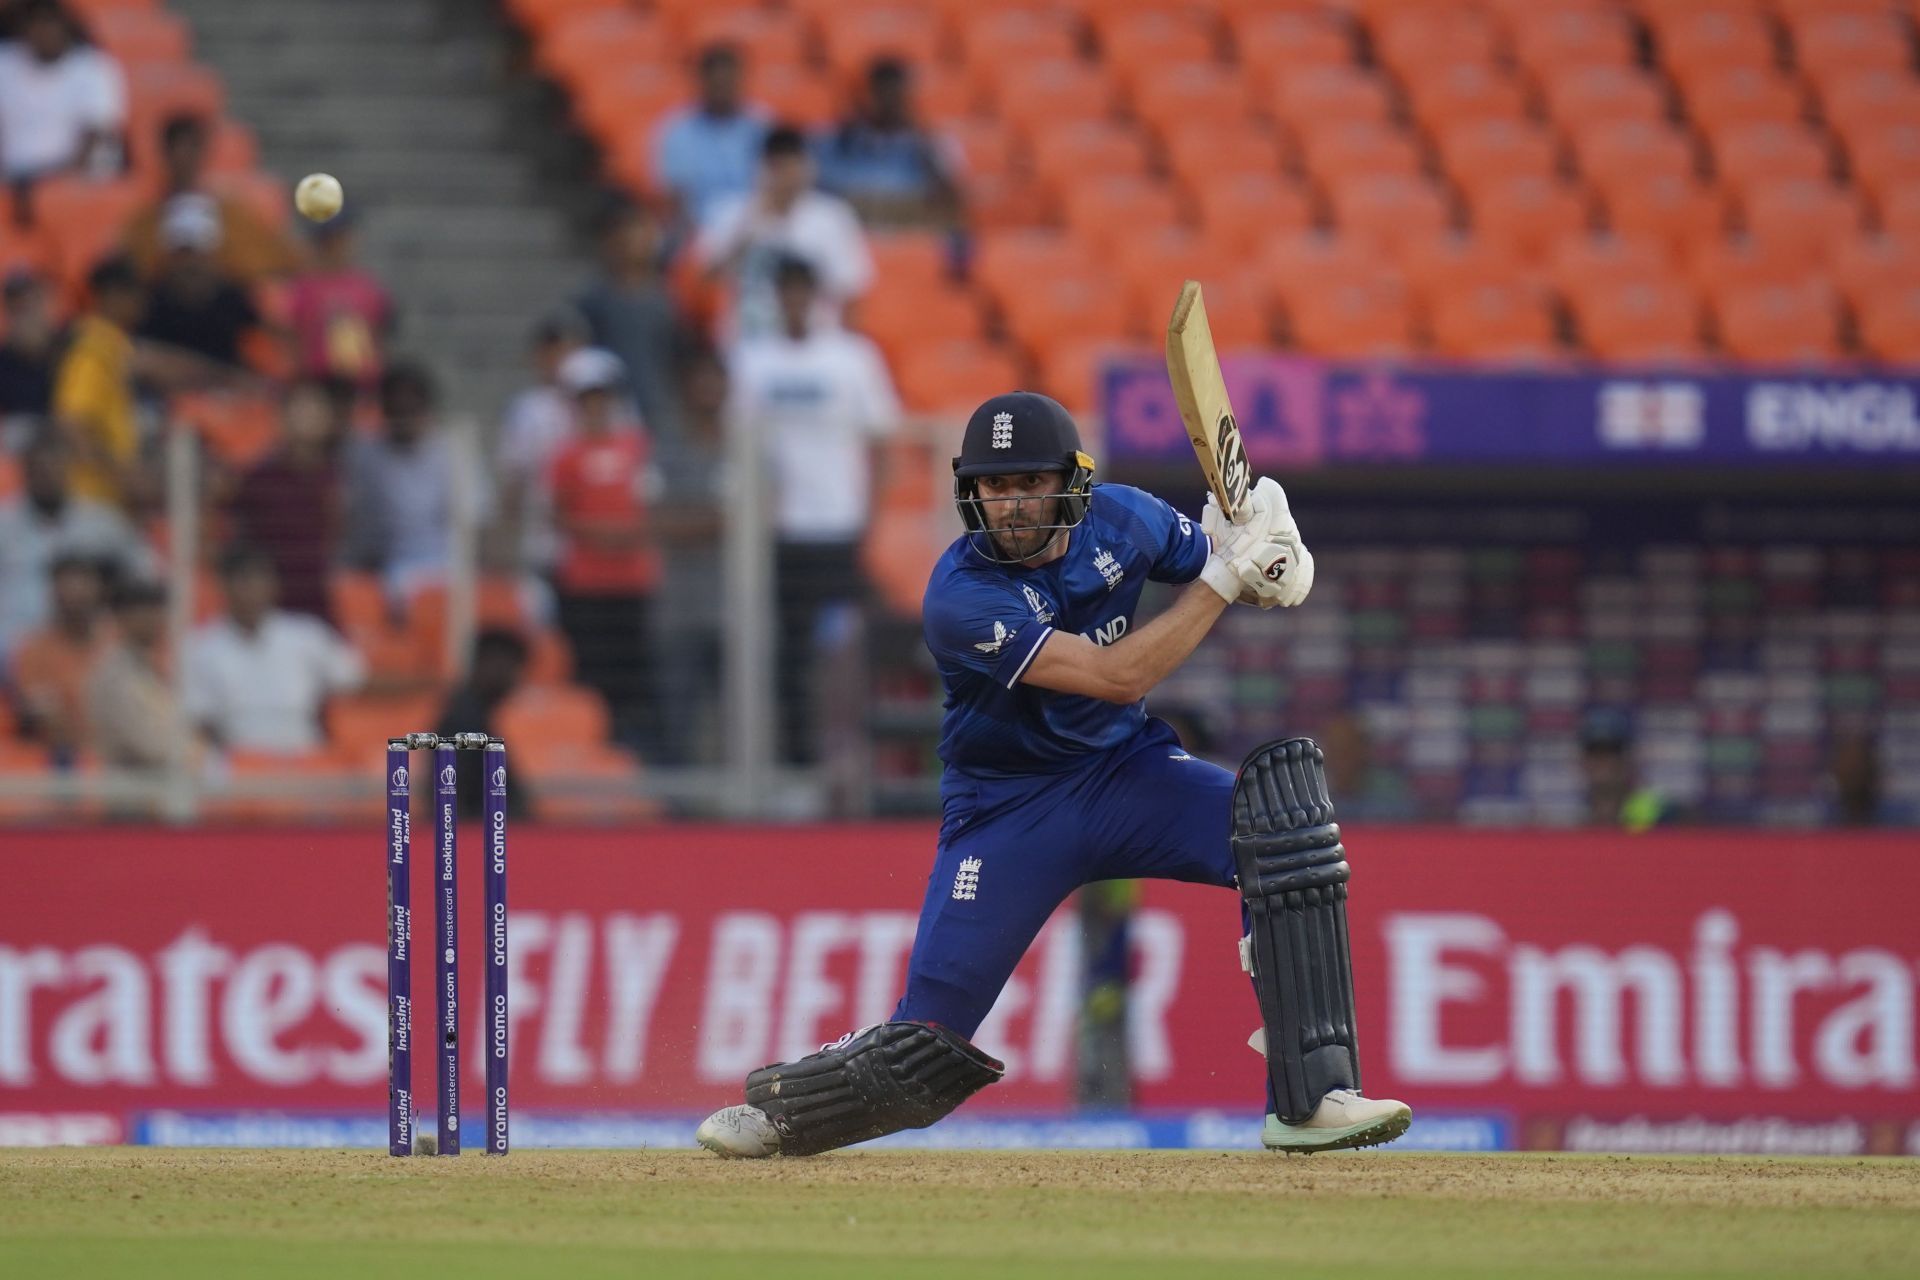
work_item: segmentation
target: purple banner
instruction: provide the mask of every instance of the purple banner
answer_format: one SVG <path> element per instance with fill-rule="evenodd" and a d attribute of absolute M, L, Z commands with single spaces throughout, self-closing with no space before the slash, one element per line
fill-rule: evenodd
<path fill-rule="evenodd" d="M 1244 355 L 1223 358 L 1223 369 L 1250 460 L 1258 467 L 1300 469 L 1340 462 L 1672 463 L 1687 460 L 1758 463 L 1819 461 L 1879 465 L 1892 461 L 1920 462 L 1920 379 L 1894 376 L 1829 376 L 1611 371 L 1605 374 L 1539 371 L 1491 372 L 1429 367 L 1331 363 L 1301 357 Z M 1108 456 L 1114 462 L 1172 460 L 1190 452 L 1164 368 L 1158 360 L 1135 357 L 1110 364 L 1101 383 Z"/>

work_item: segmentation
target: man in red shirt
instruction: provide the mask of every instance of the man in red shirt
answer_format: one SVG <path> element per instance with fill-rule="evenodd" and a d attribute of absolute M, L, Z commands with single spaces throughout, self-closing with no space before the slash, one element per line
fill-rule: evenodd
<path fill-rule="evenodd" d="M 365 391 L 374 388 L 385 366 L 385 347 L 394 320 L 392 299 L 376 277 L 356 261 L 351 215 L 343 212 L 314 228 L 314 265 L 294 279 L 289 300 L 290 323 L 296 340 L 300 372 L 305 376 L 343 379 Z"/>
<path fill-rule="evenodd" d="M 660 482 L 652 462 L 648 437 L 617 394 L 626 374 L 622 361 L 602 348 L 585 348 L 572 353 L 560 364 L 559 383 L 573 404 L 575 433 L 552 459 L 549 483 L 556 525 L 563 539 L 556 581 L 561 624 L 573 648 L 578 678 L 607 698 L 618 738 L 646 754 L 658 746 L 654 727 L 658 718 L 651 605 L 661 577 L 661 562 L 649 512 Z"/>

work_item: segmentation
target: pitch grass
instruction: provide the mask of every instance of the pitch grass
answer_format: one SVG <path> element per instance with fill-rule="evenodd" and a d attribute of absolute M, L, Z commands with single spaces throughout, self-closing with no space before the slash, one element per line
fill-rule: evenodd
<path fill-rule="evenodd" d="M 834 1277 L 872 1273 L 922 1277 L 1340 1277 L 1914 1276 L 1920 1273 L 1920 1162 L 1876 1160 L 1698 1159 L 1357 1154 L 1289 1158 L 1257 1153 L 972 1153 L 848 1152 L 807 1161 L 727 1162 L 691 1152 L 519 1152 L 506 1159 L 396 1160 L 370 1152 L 198 1151 L 126 1148 L 0 1152 L 0 1276 L 313 1277 L 334 1280 L 435 1277 Z"/>

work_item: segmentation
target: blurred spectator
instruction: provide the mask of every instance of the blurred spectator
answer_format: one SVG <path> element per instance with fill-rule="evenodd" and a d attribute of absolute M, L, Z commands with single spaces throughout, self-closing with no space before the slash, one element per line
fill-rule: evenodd
<path fill-rule="evenodd" d="M 0 502 L 0 661 L 4 661 L 27 632 L 44 624 L 52 609 L 50 572 L 56 560 L 80 555 L 111 566 L 118 573 L 133 573 L 148 567 L 149 554 L 135 529 L 119 508 L 74 494 L 70 486 L 71 448 L 63 434 L 48 427 L 28 442 L 23 454 L 24 491 Z"/>
<path fill-rule="evenodd" d="M 307 376 L 341 378 L 369 391 L 377 385 L 394 321 L 393 303 L 386 289 L 372 273 L 356 261 L 356 244 L 350 215 L 343 212 L 313 228 L 314 263 L 293 282 L 289 308 L 300 371 Z"/>
<path fill-rule="evenodd" d="M 261 327 L 262 319 L 247 290 L 225 274 L 216 255 L 224 236 L 219 206 L 212 197 L 199 194 L 173 196 L 162 211 L 159 234 L 164 255 L 150 291 L 146 311 L 138 332 L 144 338 L 184 350 L 223 365 L 238 367 L 243 363 L 242 342 L 248 333 Z"/>
<path fill-rule="evenodd" d="M 1840 737 L 1833 743 L 1829 762 L 1834 820 L 1840 825 L 1854 827 L 1877 825 L 1881 820 L 1881 778 L 1878 752 L 1873 737 L 1865 733 L 1852 733 Z"/>
<path fill-rule="evenodd" d="M 85 692 L 91 744 L 105 764 L 133 769 L 161 769 L 173 762 L 176 752 L 184 751 L 186 766 L 197 769 L 205 753 L 205 744 L 181 711 L 168 671 L 166 592 L 157 582 L 125 581 L 114 593 L 115 636 L 92 673 Z"/>
<path fill-rule="evenodd" d="M 868 225 L 953 225 L 959 213 L 958 190 L 952 176 L 954 164 L 937 139 L 918 123 L 912 102 L 910 69 L 895 58 L 879 58 L 869 68 L 866 97 L 860 109 L 822 139 L 819 149 L 820 187 L 848 200 Z"/>
<path fill-rule="evenodd" d="M 728 391 L 726 370 L 710 347 L 690 345 L 680 358 L 686 429 L 681 449 L 662 456 L 663 496 L 655 520 L 665 555 L 659 624 L 664 754 L 661 763 L 692 764 L 717 755 L 717 725 L 723 602 L 713 584 L 722 581 L 721 538 L 726 497 L 724 412 Z"/>
<path fill-rule="evenodd" d="M 53 412 L 73 441 L 72 488 L 77 496 L 120 504 L 139 450 L 140 436 L 133 382 L 135 353 L 132 336 L 146 309 L 146 293 L 130 261 L 114 257 L 95 267 L 88 279 L 92 309 L 78 320 L 55 378 Z"/>
<path fill-rule="evenodd" d="M 436 386 L 424 366 L 396 361 L 383 376 L 380 386 L 382 429 L 378 435 L 352 434 L 344 457 L 346 510 L 343 555 L 349 565 L 381 574 L 390 592 L 398 596 L 444 580 L 451 563 L 456 504 L 464 496 L 471 499 L 475 522 L 485 522 L 491 497 L 472 459 L 455 448 L 436 420 Z"/>
<path fill-rule="evenodd" d="M 897 426 L 901 411 L 879 350 L 865 337 L 819 323 L 816 272 L 805 260 L 787 257 L 777 266 L 777 299 L 782 325 L 777 333 L 741 343 L 733 359 L 731 412 L 765 444 L 772 467 L 779 630 L 779 673 L 787 758 L 804 764 L 813 758 L 811 681 L 816 633 L 824 610 L 836 603 L 859 602 L 865 591 L 858 551 L 872 510 L 872 444 Z"/>
<path fill-rule="evenodd" d="M 802 134 L 784 125 L 767 133 L 758 186 L 752 194 L 734 198 L 717 211 L 695 246 L 697 260 L 710 274 L 730 279 L 735 287 L 732 321 L 734 333 L 743 337 L 774 333 L 782 325 L 774 278 L 777 265 L 783 257 L 798 257 L 810 263 L 818 283 L 815 293 L 818 323 L 837 326 L 846 304 L 866 290 L 873 276 L 873 264 L 857 216 L 846 201 L 814 188 L 814 165 Z"/>
<path fill-rule="evenodd" d="M 164 253 L 161 231 L 163 211 L 174 197 L 189 194 L 205 195 L 215 202 L 222 233 L 217 253 L 220 270 L 242 285 L 254 285 L 264 278 L 291 274 L 301 263 L 295 244 L 264 220 L 246 200 L 222 194 L 209 185 L 205 172 L 213 137 L 211 122 L 197 114 L 183 113 L 168 117 L 161 129 L 162 186 L 157 198 L 138 211 L 128 225 L 125 240 L 128 251 L 143 274 L 150 277 L 160 269 Z"/>
<path fill-rule="evenodd" d="M 83 28 L 58 0 L 26 0 L 14 11 L 18 40 L 0 44 L 0 174 L 9 183 L 22 186 L 52 174 L 75 169 L 102 178 L 118 173 L 121 165 L 121 137 L 126 114 L 126 88 L 120 67 L 110 56 L 86 42 Z"/>
<path fill-rule="evenodd" d="M 642 207 L 624 206 L 610 213 L 602 227 L 602 274 L 574 303 L 587 325 L 592 343 L 615 354 L 625 366 L 628 386 L 647 426 L 662 443 L 678 439 L 680 411 L 673 361 L 685 323 L 661 270 L 662 230 L 656 215 Z"/>
<path fill-rule="evenodd" d="M 1361 715 L 1350 711 L 1335 715 L 1316 735 L 1324 748 L 1329 792 L 1342 821 L 1410 821 L 1417 817 L 1412 795 L 1393 771 L 1377 766 L 1372 734 Z"/>
<path fill-rule="evenodd" d="M 1598 708 L 1586 716 L 1581 733 L 1582 770 L 1587 784 L 1589 824 L 1643 831 L 1670 821 L 1676 816 L 1657 788 L 1637 785 L 1630 722 L 1625 714 Z"/>
<path fill-rule="evenodd" d="M 340 451 L 349 430 L 354 394 L 350 384 L 307 378 L 291 385 L 284 398 L 280 447 L 245 473 L 232 500 L 233 533 L 272 558 L 279 576 L 281 605 L 290 612 L 308 614 L 331 621 L 327 578 L 341 539 L 342 509 Z"/>
<path fill-rule="evenodd" d="M 529 354 L 536 381 L 516 393 L 506 409 L 495 459 L 496 473 L 501 486 L 502 517 L 514 531 L 516 552 L 523 567 L 544 576 L 551 572 L 558 557 L 558 533 L 553 527 L 547 480 L 552 458 L 572 433 L 573 413 L 570 399 L 559 383 L 559 367 L 567 355 L 584 345 L 583 325 L 572 314 L 562 313 L 543 319 L 533 329 Z"/>
<path fill-rule="evenodd" d="M 742 102 L 743 65 L 740 50 L 729 44 L 714 44 L 702 50 L 697 63 L 697 101 L 665 117 L 654 135 L 655 186 L 669 193 L 678 216 L 697 227 L 705 224 L 723 201 L 750 192 L 762 142 L 768 126 L 765 112 Z"/>
<path fill-rule="evenodd" d="M 436 731 L 442 735 L 478 731 L 496 735 L 495 713 L 504 701 L 521 686 L 530 655 L 527 641 L 516 631 L 490 626 L 477 632 L 466 680 L 452 691 L 438 718 Z M 474 818 L 482 813 L 484 754 L 465 750 L 457 755 L 461 813 Z M 507 790 L 507 814 L 517 818 L 530 816 L 532 809 L 523 772 Z"/>
<path fill-rule="evenodd" d="M 5 337 L 0 343 L 0 419 L 22 415 L 45 417 L 51 412 L 54 373 L 64 337 L 55 318 L 52 298 L 45 282 L 31 272 L 17 271 L 7 276 L 4 287 Z"/>
<path fill-rule="evenodd" d="M 86 744 L 86 687 L 93 670 L 107 649 L 111 628 L 104 611 L 108 583 L 101 563 L 84 555 L 64 555 L 50 569 L 52 613 L 47 626 L 24 637 L 13 657 L 10 676 L 27 733 L 48 745 L 60 759 L 69 759 Z"/>
<path fill-rule="evenodd" d="M 188 714 L 222 749 L 297 756 L 324 746 L 320 717 L 328 696 L 360 687 L 366 676 L 364 660 L 334 630 L 318 619 L 276 609 L 278 582 L 272 559 L 264 550 L 243 545 L 228 554 L 221 567 L 227 613 L 193 632 L 185 657 L 185 695 Z"/>
<path fill-rule="evenodd" d="M 575 432 L 553 459 L 550 481 L 556 522 L 564 540 L 556 581 L 561 622 L 574 651 L 578 678 L 607 699 L 619 738 L 645 753 L 655 751 L 658 711 L 650 609 L 662 573 L 648 511 L 659 486 L 644 431 L 621 428 L 618 393 L 624 373 L 616 356 L 599 348 L 587 348 L 568 355 L 560 370 L 560 381 L 575 403 Z"/>

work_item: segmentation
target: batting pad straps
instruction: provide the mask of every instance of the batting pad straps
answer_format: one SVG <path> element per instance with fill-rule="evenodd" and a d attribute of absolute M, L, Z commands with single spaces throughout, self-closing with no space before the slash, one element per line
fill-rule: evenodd
<path fill-rule="evenodd" d="M 781 1136 L 781 1154 L 799 1156 L 817 1154 L 907 1129 L 927 1127 L 952 1112 L 965 1100 L 1003 1075 L 1004 1066 L 949 1029 L 927 1023 L 904 1021 L 874 1025 L 796 1062 L 767 1066 L 748 1074 L 745 1100 L 765 1113 Z"/>
<path fill-rule="evenodd" d="M 1268 1069 L 1283 1121 L 1298 1122 L 1310 1116 L 1330 1089 L 1360 1087 L 1346 904 L 1349 870 L 1325 784 L 1321 749 L 1309 739 L 1299 738 L 1264 745 L 1247 758 L 1235 780 L 1231 842 L 1241 893 L 1249 912 L 1252 973 L 1265 1027 Z"/>

